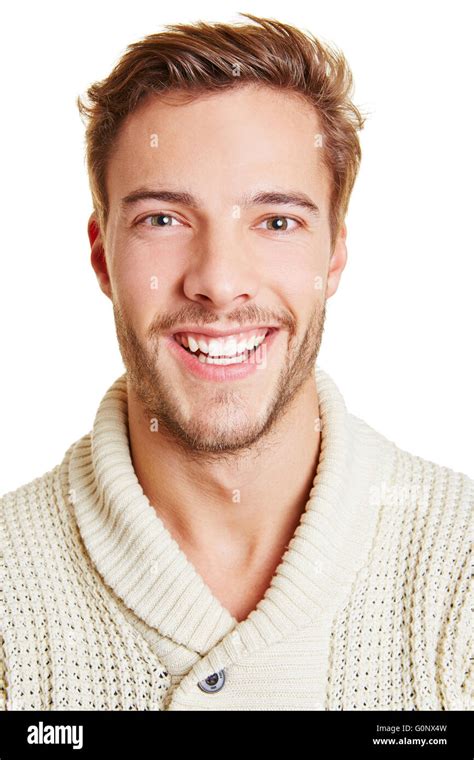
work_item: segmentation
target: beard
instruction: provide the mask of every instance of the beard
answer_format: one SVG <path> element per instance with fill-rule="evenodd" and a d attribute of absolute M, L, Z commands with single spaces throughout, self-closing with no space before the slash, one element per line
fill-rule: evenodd
<path fill-rule="evenodd" d="M 159 330 L 156 322 L 149 328 L 147 341 L 142 342 L 134 329 L 131 321 L 114 298 L 113 307 L 116 331 L 120 351 L 127 373 L 128 388 L 133 390 L 142 407 L 146 425 L 157 420 L 160 433 L 182 450 L 187 457 L 210 462 L 251 452 L 255 452 L 268 441 L 269 433 L 275 429 L 277 423 L 290 408 L 291 402 L 308 379 L 314 376 L 315 364 L 320 348 L 326 313 L 326 301 L 316 305 L 303 338 L 295 345 L 294 321 L 288 322 L 288 352 L 277 378 L 270 388 L 259 411 L 252 413 L 249 403 L 253 390 L 243 391 L 223 387 L 205 388 L 211 392 L 201 394 L 201 402 L 194 393 L 178 392 L 175 374 L 160 367 Z"/>

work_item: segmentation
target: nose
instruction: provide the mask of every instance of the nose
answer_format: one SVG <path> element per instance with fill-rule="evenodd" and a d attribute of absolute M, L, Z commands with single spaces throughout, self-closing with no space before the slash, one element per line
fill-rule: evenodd
<path fill-rule="evenodd" d="M 184 292 L 187 298 L 207 306 L 213 306 L 221 309 L 243 304 L 255 298 L 259 287 L 259 276 L 249 241 L 245 241 L 238 229 L 235 220 L 231 219 L 223 227 L 208 229 L 201 235 L 190 255 L 190 265 L 184 276 Z"/>

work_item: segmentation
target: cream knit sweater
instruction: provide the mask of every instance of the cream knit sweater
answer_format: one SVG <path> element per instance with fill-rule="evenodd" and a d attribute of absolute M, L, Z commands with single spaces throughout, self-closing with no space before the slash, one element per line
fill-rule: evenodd
<path fill-rule="evenodd" d="M 133 469 L 128 442 L 126 375 L 117 379 L 102 399 L 91 431 L 70 446 L 59 466 L 0 499 L 0 710 L 473 710 L 474 698 L 472 559 L 474 481 L 467 476 L 404 451 L 348 411 L 335 382 L 315 364 L 322 427 L 319 463 L 305 511 L 263 599 L 245 621 L 239 623 L 216 599 L 166 528 L 145 496 Z M 222 671 L 216 691 L 205 691 L 197 684 Z"/>

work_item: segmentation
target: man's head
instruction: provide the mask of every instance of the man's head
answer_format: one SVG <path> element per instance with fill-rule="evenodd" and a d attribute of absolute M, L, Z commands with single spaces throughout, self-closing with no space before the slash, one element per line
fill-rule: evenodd
<path fill-rule="evenodd" d="M 150 417 L 157 417 L 163 431 L 190 452 L 230 454 L 253 445 L 276 423 L 295 395 L 311 382 L 322 335 L 326 300 L 336 291 L 346 260 L 344 217 L 361 156 L 356 130 L 363 127 L 363 118 L 349 99 L 351 76 L 343 57 L 307 35 L 284 24 L 244 14 L 261 25 L 243 26 L 219 24 L 176 25 L 131 46 L 109 77 L 87 91 L 93 105 L 80 108 L 90 118 L 87 135 L 88 163 L 94 208 L 89 224 L 93 266 L 102 289 L 112 300 L 120 348 L 131 386 Z M 204 354 L 241 354 L 242 362 L 227 358 L 202 362 L 190 354 L 197 341 Z M 254 335 L 265 340 L 256 349 L 243 353 L 241 341 Z M 237 337 L 237 347 L 218 339 L 221 333 L 247 333 Z"/>

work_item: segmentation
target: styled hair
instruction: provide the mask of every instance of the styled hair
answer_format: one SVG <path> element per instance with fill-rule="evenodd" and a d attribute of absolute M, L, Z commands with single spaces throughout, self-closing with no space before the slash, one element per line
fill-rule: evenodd
<path fill-rule="evenodd" d="M 106 169 L 122 123 L 146 96 L 178 90 L 191 100 L 205 94 L 211 94 L 247 84 L 255 84 L 288 91 L 301 96 L 315 108 L 319 120 L 321 135 L 319 154 L 330 179 L 329 220 L 332 247 L 346 215 L 350 196 L 360 166 L 361 150 L 357 132 L 364 127 L 365 117 L 352 102 L 353 78 L 345 57 L 338 49 L 317 39 L 310 33 L 273 19 L 258 17 L 248 13 L 240 13 L 254 23 L 214 23 L 202 22 L 173 24 L 130 45 L 107 77 L 91 85 L 86 93 L 88 102 L 77 97 L 77 106 L 85 126 L 86 160 L 93 205 L 101 231 L 105 234 L 109 211 L 106 183 Z"/>

